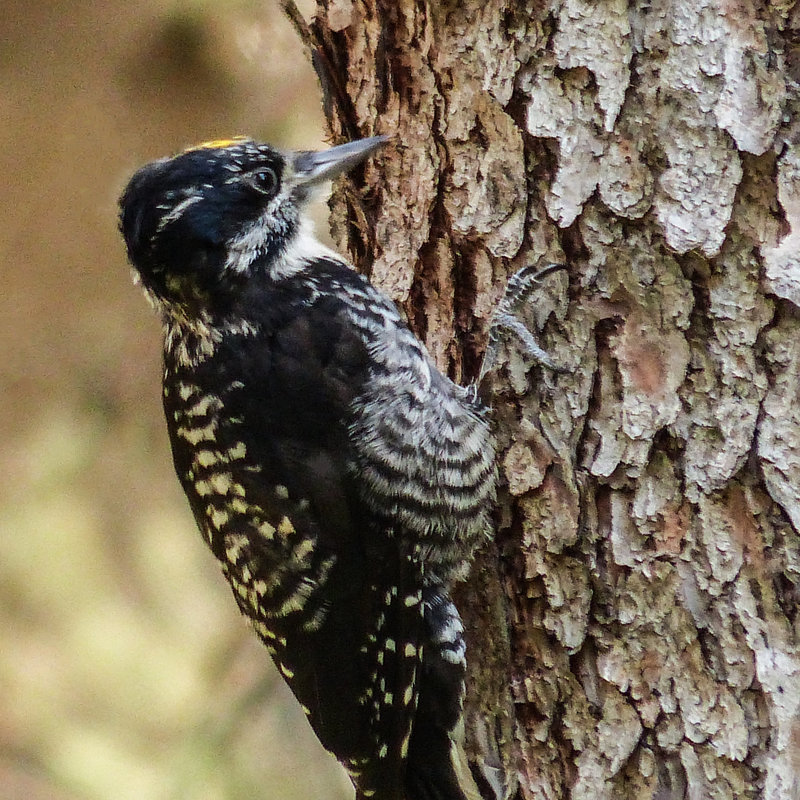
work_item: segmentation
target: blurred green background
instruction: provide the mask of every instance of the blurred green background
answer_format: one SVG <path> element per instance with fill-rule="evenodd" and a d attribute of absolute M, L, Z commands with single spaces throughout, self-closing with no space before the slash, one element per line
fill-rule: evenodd
<path fill-rule="evenodd" d="M 132 171 L 145 161 L 212 138 L 244 133 L 295 149 L 320 147 L 324 131 L 318 85 L 293 31 L 273 0 L 121 0 L 57 2 L 3 0 L 0 24 L 2 207 L 0 251 L 2 262 L 2 383 L 0 469 L 0 800 L 215 800 L 268 798 L 338 800 L 351 795 L 342 771 L 320 748 L 293 700 L 237 612 L 233 599 L 197 532 L 172 470 L 159 402 L 160 324 L 131 279 L 116 225 L 116 199 Z M 308 18 L 313 3 L 299 3 Z"/>

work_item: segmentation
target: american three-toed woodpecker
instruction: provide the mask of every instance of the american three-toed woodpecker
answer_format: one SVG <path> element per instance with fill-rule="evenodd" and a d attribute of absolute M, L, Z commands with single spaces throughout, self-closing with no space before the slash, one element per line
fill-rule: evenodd
<path fill-rule="evenodd" d="M 475 547 L 488 535 L 495 492 L 494 450 L 487 419 L 470 392 L 440 374 L 391 301 L 312 235 L 304 209 L 311 187 L 361 161 L 383 142 L 376 137 L 317 152 L 284 153 L 250 140 L 212 142 L 145 166 L 134 175 L 121 199 L 121 226 L 130 259 L 145 290 L 162 315 L 165 328 L 163 400 L 176 470 L 203 536 L 220 563 L 242 613 L 249 619 L 303 708 L 320 741 L 349 770 L 359 798 L 382 800 L 473 800 L 474 790 L 459 743 L 464 687 L 465 653 L 462 624 L 449 592 L 454 581 L 464 577 Z"/>

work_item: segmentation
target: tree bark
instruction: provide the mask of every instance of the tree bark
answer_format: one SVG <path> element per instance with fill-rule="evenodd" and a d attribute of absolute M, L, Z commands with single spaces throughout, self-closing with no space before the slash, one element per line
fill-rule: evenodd
<path fill-rule="evenodd" d="M 391 135 L 392 144 L 334 194 L 333 233 L 363 270 L 402 307 L 439 366 L 463 383 L 475 378 L 492 311 L 510 274 L 522 266 L 563 262 L 569 270 L 549 277 L 527 307 L 525 321 L 564 372 L 534 366 L 511 344 L 488 389 L 497 424 L 502 486 L 495 541 L 482 553 L 458 603 L 469 628 L 468 747 L 487 798 L 651 800 L 800 797 L 800 658 L 797 611 L 800 576 L 800 218 L 798 101 L 800 14 L 793 2 L 566 0 L 319 0 L 316 19 L 308 26 L 295 16 L 320 76 L 331 133 L 337 141 L 378 133 Z"/>

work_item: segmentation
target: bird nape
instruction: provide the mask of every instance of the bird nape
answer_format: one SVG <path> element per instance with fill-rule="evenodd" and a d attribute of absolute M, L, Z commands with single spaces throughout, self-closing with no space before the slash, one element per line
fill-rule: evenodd
<path fill-rule="evenodd" d="M 305 208 L 311 186 L 361 162 L 385 142 L 378 136 L 318 152 L 287 153 L 247 139 L 208 143 L 143 167 L 132 178 L 121 199 L 121 226 L 130 259 L 144 288 L 163 318 L 165 334 L 163 400 L 175 468 L 205 541 L 219 561 L 236 600 L 299 701 L 320 741 L 348 770 L 359 798 L 382 800 L 475 800 L 479 797 L 461 748 L 465 663 L 464 627 L 449 594 L 454 582 L 466 576 L 475 548 L 490 536 L 496 481 L 495 454 L 487 416 L 471 392 L 442 376 L 389 299 L 356 272 L 345 259 L 315 240 Z"/>

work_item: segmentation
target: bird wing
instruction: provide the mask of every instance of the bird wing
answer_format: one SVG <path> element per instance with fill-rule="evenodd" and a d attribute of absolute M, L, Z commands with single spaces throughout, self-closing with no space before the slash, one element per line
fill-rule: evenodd
<path fill-rule="evenodd" d="M 196 458 L 183 452 L 185 442 L 175 435 L 177 472 L 193 477 L 183 481 L 200 525 L 221 562 L 241 609 L 251 620 L 306 712 L 321 742 L 349 767 L 360 789 L 378 782 L 398 788 L 416 703 L 415 676 L 421 658 L 422 616 L 422 568 L 416 553 L 408 552 L 392 521 L 375 515 L 362 499 L 352 437 L 352 407 L 369 379 L 372 356 L 368 344 L 351 324 L 344 308 L 324 302 L 273 303 L 271 314 L 263 313 L 260 334 L 221 343 L 213 357 L 197 367 L 193 383 L 215 386 L 225 413 L 220 414 L 216 442 L 241 442 L 246 458 L 226 465 L 242 497 L 197 497 L 195 485 L 211 477 L 197 472 Z M 214 512 L 230 514 L 221 531 L 215 531 L 209 521 Z M 239 502 L 241 514 L 230 512 Z M 380 764 L 369 758 L 378 753 Z"/>

